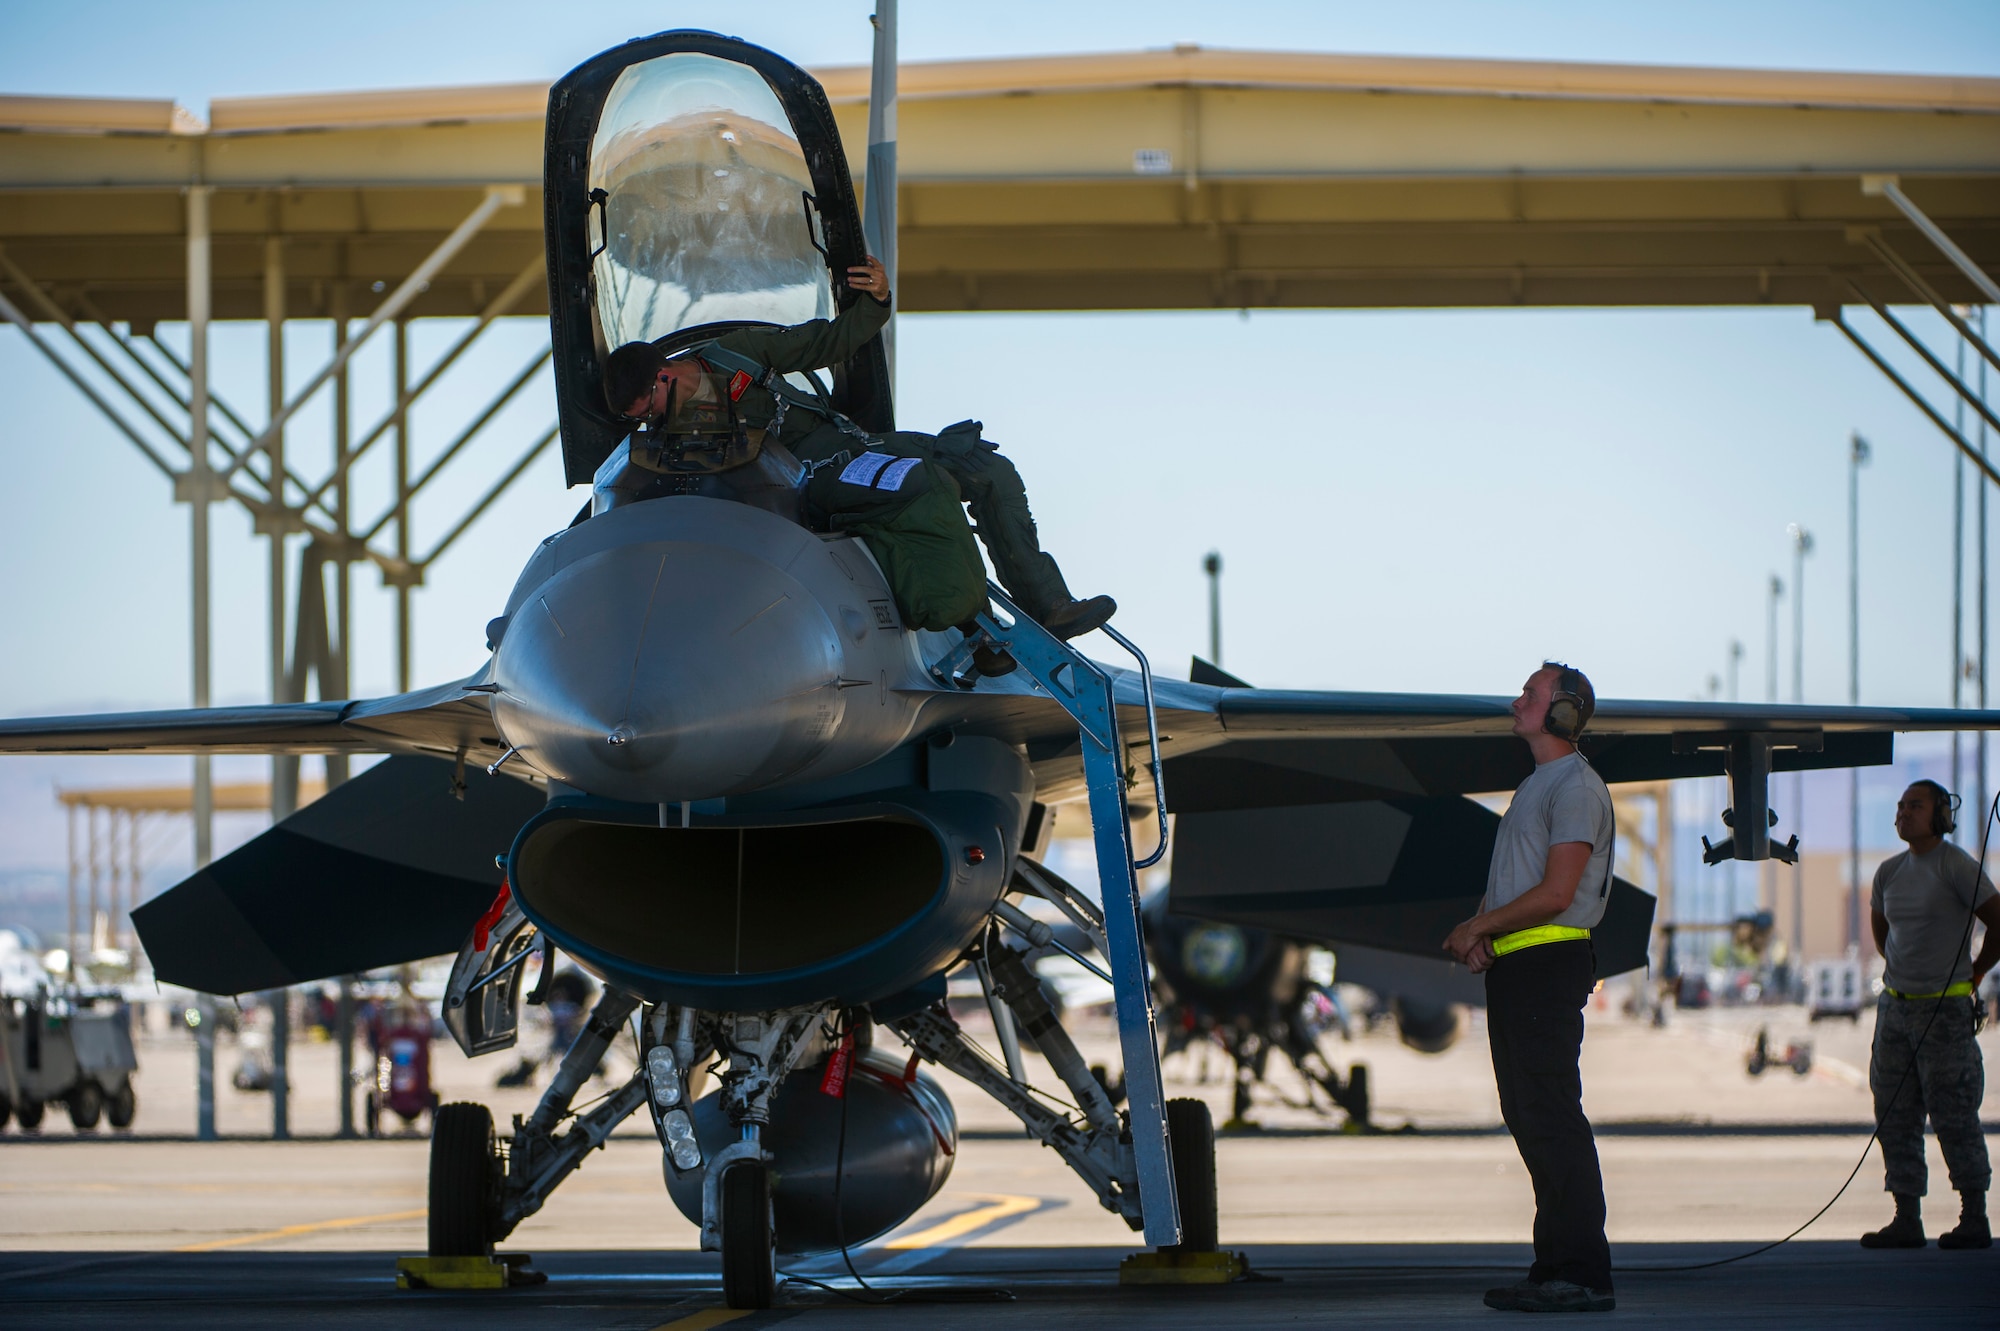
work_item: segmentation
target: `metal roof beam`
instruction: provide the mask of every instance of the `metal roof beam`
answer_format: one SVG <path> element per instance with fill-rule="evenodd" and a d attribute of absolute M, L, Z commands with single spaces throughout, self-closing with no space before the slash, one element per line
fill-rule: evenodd
<path fill-rule="evenodd" d="M 356 335 L 347 341 L 324 367 L 278 412 L 253 442 L 253 449 L 264 450 L 290 420 L 318 390 L 346 368 L 353 355 L 377 330 L 407 306 L 502 206 L 517 206 L 525 200 L 522 189 L 512 186 L 488 187 L 484 199 L 378 307 Z"/>

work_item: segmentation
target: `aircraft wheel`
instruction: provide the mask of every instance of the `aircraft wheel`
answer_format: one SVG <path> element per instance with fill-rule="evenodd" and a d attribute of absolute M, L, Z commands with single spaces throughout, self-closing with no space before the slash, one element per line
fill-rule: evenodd
<path fill-rule="evenodd" d="M 432 1257 L 472 1257 L 489 1255 L 493 1246 L 496 1148 L 492 1115 L 485 1105 L 455 1102 L 441 1107 L 436 1113 L 431 1142 L 428 1200 L 428 1252 Z"/>
<path fill-rule="evenodd" d="M 4 1130 L 12 1115 L 12 1104 L 4 1091 L 0 1091 L 0 1130 Z"/>
<path fill-rule="evenodd" d="M 45 1106 L 41 1101 L 25 1100 L 15 1107 L 15 1115 L 22 1130 L 27 1131 L 35 1131 L 39 1129 L 45 1113 Z"/>
<path fill-rule="evenodd" d="M 731 1166 L 724 1175 L 720 1189 L 723 1286 L 726 1306 L 732 1309 L 765 1309 L 772 1306 L 775 1295 L 775 1254 L 769 1171 L 761 1161 L 744 1161 Z"/>
<path fill-rule="evenodd" d="M 1215 1159 L 1215 1135 L 1210 1109 L 1204 1101 L 1192 1098 L 1169 1099 L 1166 1109 L 1182 1234 L 1179 1251 L 1214 1251 L 1219 1242 L 1219 1215 Z"/>
<path fill-rule="evenodd" d="M 136 1117 L 136 1091 L 128 1078 L 108 1099 L 106 1108 L 109 1124 L 113 1129 L 124 1130 L 130 1127 Z"/>

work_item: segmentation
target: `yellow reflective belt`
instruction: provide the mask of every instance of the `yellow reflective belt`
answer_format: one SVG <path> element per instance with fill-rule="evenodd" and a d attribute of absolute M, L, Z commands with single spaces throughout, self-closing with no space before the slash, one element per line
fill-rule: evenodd
<path fill-rule="evenodd" d="M 1526 948 L 1554 942 L 1590 938 L 1590 929 L 1548 924 L 1493 937 L 1490 944 L 1495 957 L 1502 956 Z"/>
<path fill-rule="evenodd" d="M 1906 993 L 1885 987 L 1885 991 L 1895 998 L 1906 1000 L 1920 1000 L 1959 996 L 1970 996 L 1974 990 L 1969 980 L 1953 984 L 1941 992 L 1921 994 Z M 1496 939 L 1495 951 L 1497 955 L 1499 950 Z"/>

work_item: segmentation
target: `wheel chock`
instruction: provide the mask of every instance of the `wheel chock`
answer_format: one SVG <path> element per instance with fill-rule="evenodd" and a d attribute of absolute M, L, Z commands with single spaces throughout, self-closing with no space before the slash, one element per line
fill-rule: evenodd
<path fill-rule="evenodd" d="M 544 1284 L 548 1278 L 530 1265 L 532 1257 L 524 1252 L 478 1256 L 434 1257 L 420 1256 L 398 1258 L 396 1284 L 402 1290 L 433 1289 L 445 1290 L 497 1289 Z"/>
<path fill-rule="evenodd" d="M 1118 1283 L 1125 1285 L 1229 1284 L 1249 1276 L 1249 1264 L 1245 1253 L 1219 1250 L 1199 1251 L 1156 1250 L 1132 1254 L 1120 1262 Z"/>

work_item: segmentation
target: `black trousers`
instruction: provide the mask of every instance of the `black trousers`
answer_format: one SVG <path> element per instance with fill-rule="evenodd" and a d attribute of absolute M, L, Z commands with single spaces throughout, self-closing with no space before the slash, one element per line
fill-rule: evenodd
<path fill-rule="evenodd" d="M 1563 1280 L 1597 1290 L 1612 1290 L 1610 1256 L 1604 1230 L 1606 1211 L 1600 1168 L 1591 1128 L 1582 1108 L 1579 1061 L 1583 1030 L 1582 1008 L 1594 986 L 1594 954 L 1589 940 L 1576 939 L 1530 947 L 1499 958 L 1486 975 L 1489 1040 L 1503 1117 L 1533 1181 L 1537 1208 L 1533 1236 L 1535 1260 L 1528 1277 L 1534 1281 Z"/>

